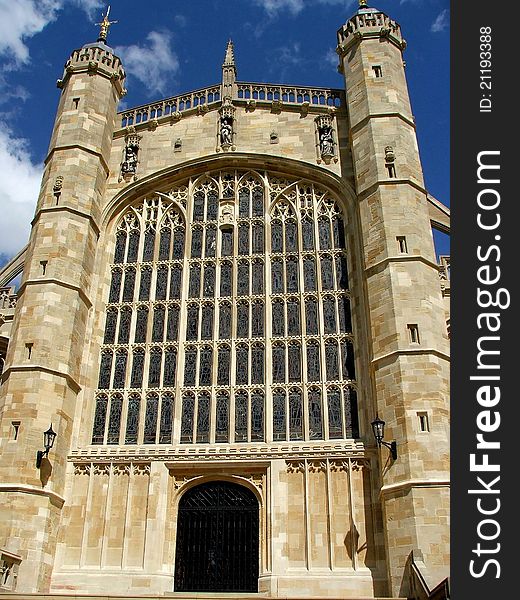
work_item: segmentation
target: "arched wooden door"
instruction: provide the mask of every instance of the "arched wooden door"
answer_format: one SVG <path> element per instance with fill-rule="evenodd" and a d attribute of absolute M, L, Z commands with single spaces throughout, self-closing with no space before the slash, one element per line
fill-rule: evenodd
<path fill-rule="evenodd" d="M 200 592 L 258 592 L 259 556 L 259 504 L 254 494 L 244 486 L 224 481 L 215 481 L 198 485 L 184 494 L 180 501 L 178 514 L 175 573 L 175 591 Z"/>

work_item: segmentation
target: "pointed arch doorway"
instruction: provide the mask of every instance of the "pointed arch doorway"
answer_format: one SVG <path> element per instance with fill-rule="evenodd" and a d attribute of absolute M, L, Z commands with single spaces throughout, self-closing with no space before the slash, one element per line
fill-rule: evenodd
<path fill-rule="evenodd" d="M 253 492 L 243 486 L 225 481 L 213 481 L 201 484 L 187 491 L 180 500 L 178 514 L 175 569 L 175 591 L 190 592 L 258 592 L 259 556 L 259 503 Z"/>

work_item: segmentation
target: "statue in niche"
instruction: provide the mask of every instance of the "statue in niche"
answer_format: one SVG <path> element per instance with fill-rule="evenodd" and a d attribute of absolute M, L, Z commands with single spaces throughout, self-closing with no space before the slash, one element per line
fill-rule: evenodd
<path fill-rule="evenodd" d="M 228 225 L 232 225 L 234 222 L 234 207 L 230 204 L 224 204 L 221 209 L 221 213 L 220 220 L 221 224 Z"/>
<path fill-rule="evenodd" d="M 232 143 L 233 128 L 232 125 L 232 117 L 222 117 L 220 124 L 220 130 L 221 146 L 230 146 Z"/>
<path fill-rule="evenodd" d="M 138 161 L 139 143 L 140 137 L 134 135 L 127 138 L 125 147 L 123 153 L 123 160 L 121 164 L 121 177 L 127 181 L 133 177 L 135 178 L 137 169 Z"/>
<path fill-rule="evenodd" d="M 325 125 L 320 128 L 319 132 L 320 148 L 320 152 L 322 156 L 334 156 L 334 145 L 332 129 L 331 125 Z"/>

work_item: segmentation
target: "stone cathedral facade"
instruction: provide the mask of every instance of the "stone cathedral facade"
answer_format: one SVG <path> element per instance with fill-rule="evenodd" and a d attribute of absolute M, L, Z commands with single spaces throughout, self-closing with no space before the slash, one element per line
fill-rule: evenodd
<path fill-rule="evenodd" d="M 72 52 L 58 85 L 61 95 L 28 246 L 0 272 L 0 351 L 4 360 L 0 392 L 0 524 L 1 592 L 132 596 L 198 592 L 261 593 L 270 597 L 413 597 L 413 573 L 418 570 L 431 588 L 449 575 L 449 360 L 446 263 L 437 264 L 431 227 L 449 228 L 449 211 L 425 191 L 403 63 L 404 41 L 396 21 L 361 1 L 359 10 L 339 29 L 337 49 L 344 90 L 240 82 L 232 42 L 228 42 L 220 84 L 117 113 L 118 100 L 124 95 L 125 70 L 107 43 L 107 18 L 97 41 Z M 378 416 L 386 422 L 385 441 L 396 441 L 397 457 L 375 442 L 371 424 Z M 37 469 L 35 461 L 49 423 L 58 436 Z M 20 288 L 9 289 L 8 282 L 23 270 Z"/>

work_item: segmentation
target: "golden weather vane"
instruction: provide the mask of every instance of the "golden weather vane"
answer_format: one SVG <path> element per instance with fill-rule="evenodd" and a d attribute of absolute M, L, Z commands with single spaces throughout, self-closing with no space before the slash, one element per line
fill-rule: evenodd
<path fill-rule="evenodd" d="M 103 18 L 102 22 L 95 24 L 100 26 L 100 31 L 99 36 L 97 42 L 106 42 L 109 28 L 113 24 L 119 23 L 116 21 L 109 21 L 110 5 L 109 5 L 106 13 Z"/>

